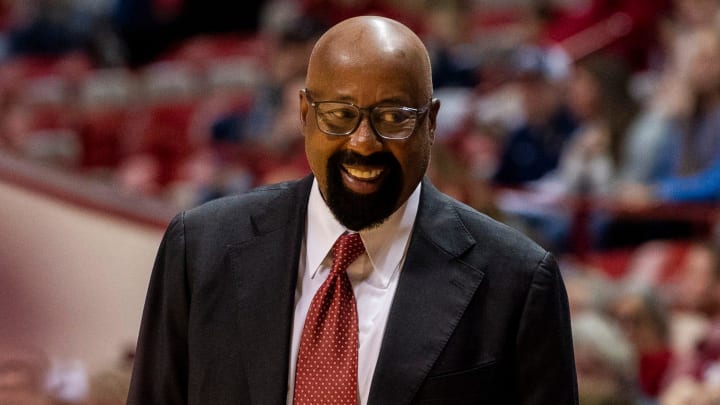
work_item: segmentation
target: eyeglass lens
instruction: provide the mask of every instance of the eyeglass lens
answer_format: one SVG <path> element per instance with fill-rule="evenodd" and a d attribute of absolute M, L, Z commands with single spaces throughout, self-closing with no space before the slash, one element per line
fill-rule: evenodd
<path fill-rule="evenodd" d="M 415 127 L 418 114 L 415 109 L 405 107 L 383 106 L 375 106 L 370 111 L 370 120 L 373 127 L 382 137 L 391 138 L 405 138 L 411 135 Z M 319 128 L 323 131 L 333 135 L 347 135 L 355 131 L 363 115 L 361 109 L 353 105 L 339 102 L 317 102 L 316 107 Z"/>

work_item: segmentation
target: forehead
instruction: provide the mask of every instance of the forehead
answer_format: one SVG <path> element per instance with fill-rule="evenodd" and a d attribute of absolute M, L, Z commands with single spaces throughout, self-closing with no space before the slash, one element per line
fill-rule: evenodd
<path fill-rule="evenodd" d="M 307 86 L 316 99 L 338 99 L 356 102 L 362 104 L 383 101 L 394 101 L 412 104 L 417 102 L 424 101 L 422 85 L 412 70 L 399 64 L 393 64 L 385 61 L 380 64 L 357 63 L 353 61 L 348 63 L 328 65 L 308 76 Z"/>
<path fill-rule="evenodd" d="M 365 27 L 361 27 L 347 32 L 342 32 L 328 36 L 320 40 L 314 50 L 310 60 L 306 84 L 316 98 L 344 98 L 359 102 L 369 102 L 401 98 L 405 101 L 414 103 L 430 96 L 427 90 L 431 85 L 429 74 L 429 62 L 423 46 L 418 40 L 399 35 L 385 34 Z"/>

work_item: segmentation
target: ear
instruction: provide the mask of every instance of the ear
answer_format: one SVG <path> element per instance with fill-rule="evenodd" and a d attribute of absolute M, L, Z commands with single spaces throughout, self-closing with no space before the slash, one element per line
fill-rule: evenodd
<path fill-rule="evenodd" d="M 430 108 L 428 112 L 429 126 L 429 133 L 431 145 L 433 142 L 434 144 L 437 115 L 439 111 L 441 105 L 440 100 L 433 98 L 431 102 Z"/>
<path fill-rule="evenodd" d="M 305 127 L 307 120 L 307 115 L 309 111 L 310 107 L 306 95 L 306 89 L 301 89 L 299 92 L 299 104 L 300 118 L 303 128 Z"/>

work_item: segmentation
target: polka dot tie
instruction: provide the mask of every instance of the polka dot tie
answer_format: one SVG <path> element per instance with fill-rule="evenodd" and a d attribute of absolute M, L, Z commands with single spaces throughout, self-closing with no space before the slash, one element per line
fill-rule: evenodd
<path fill-rule="evenodd" d="M 301 337 L 296 368 L 294 392 L 294 405 L 357 405 L 358 333 L 357 309 L 352 287 L 346 272 L 348 266 L 366 250 L 358 233 L 345 234 L 339 237 L 332 249 L 333 261 L 330 274 L 313 298 L 304 325 Z"/>

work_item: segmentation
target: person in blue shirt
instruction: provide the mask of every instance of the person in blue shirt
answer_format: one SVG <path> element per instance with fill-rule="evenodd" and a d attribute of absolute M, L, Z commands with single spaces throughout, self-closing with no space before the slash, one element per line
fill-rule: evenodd
<path fill-rule="evenodd" d="M 684 64 L 685 70 L 676 76 L 682 83 L 668 97 L 671 103 L 677 104 L 675 114 L 667 119 L 667 126 L 672 132 L 671 171 L 666 175 L 651 182 L 625 185 L 620 191 L 620 195 L 626 202 L 642 206 L 658 202 L 712 202 L 720 200 L 720 33 L 713 29 L 700 29 L 689 34 L 682 44 L 686 44 L 685 55 L 687 59 Z"/>
<path fill-rule="evenodd" d="M 538 48 L 522 48 L 514 57 L 515 78 L 522 93 L 525 118 L 522 123 L 511 131 L 503 148 L 498 168 L 493 179 L 496 184 L 510 186 L 522 185 L 540 178 L 557 167 L 560 154 L 566 142 L 577 129 L 577 123 L 562 101 L 561 92 L 548 63 L 548 55 Z"/>

